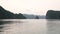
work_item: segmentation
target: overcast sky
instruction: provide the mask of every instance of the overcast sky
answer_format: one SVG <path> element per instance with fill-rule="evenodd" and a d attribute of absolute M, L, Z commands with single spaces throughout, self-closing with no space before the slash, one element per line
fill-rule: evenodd
<path fill-rule="evenodd" d="M 5 8 L 5 9 L 10 11 L 14 13 L 22 13 L 31 14 L 44 15 L 46 14 L 47 10 L 52 10 L 50 9 L 55 10 L 60 10 L 60 0 L 0 0 L 0 5 Z"/>

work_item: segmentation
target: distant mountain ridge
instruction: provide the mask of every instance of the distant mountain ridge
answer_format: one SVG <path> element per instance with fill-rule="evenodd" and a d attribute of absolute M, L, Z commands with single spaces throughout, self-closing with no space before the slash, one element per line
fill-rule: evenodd
<path fill-rule="evenodd" d="M 36 17 L 37 15 L 39 19 L 45 19 L 47 17 L 44 15 L 38 15 L 26 14 L 22 14 L 28 19 L 38 19 Z"/>
<path fill-rule="evenodd" d="M 5 10 L 1 5 L 0 8 L 0 19 L 45 19 L 45 15 L 39 16 L 41 15 L 36 15 L 28 14 L 24 14 L 18 13 L 20 14 L 15 14 L 7 10 Z"/>

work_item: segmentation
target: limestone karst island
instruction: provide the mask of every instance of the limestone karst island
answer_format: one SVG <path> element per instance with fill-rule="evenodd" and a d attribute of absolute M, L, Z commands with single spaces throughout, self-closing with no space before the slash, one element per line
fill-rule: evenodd
<path fill-rule="evenodd" d="M 60 11 L 50 10 L 47 11 L 46 16 L 45 15 L 39 16 L 41 15 L 32 15 L 24 14 L 18 13 L 20 14 L 15 14 L 5 9 L 1 6 L 0 7 L 0 19 L 60 19 Z"/>
<path fill-rule="evenodd" d="M 48 10 L 46 15 L 46 19 L 60 19 L 60 11 L 52 10 Z"/>
<path fill-rule="evenodd" d="M 7 10 L 5 10 L 1 5 L 0 8 L 0 19 L 25 19 L 27 18 L 20 13 L 18 14 L 15 14 Z"/>

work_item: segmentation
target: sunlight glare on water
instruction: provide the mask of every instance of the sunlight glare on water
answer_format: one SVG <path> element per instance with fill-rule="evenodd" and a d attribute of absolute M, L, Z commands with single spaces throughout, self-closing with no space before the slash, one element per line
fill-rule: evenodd
<path fill-rule="evenodd" d="M 26 19 L 28 20 L 20 20 L 16 19 L 18 20 L 4 20 L 2 21 L 7 21 L 5 22 L 3 23 L 6 23 L 8 21 L 10 21 L 10 22 L 6 24 L 0 25 L 3 26 L 1 34 L 46 34 L 47 30 L 46 32 L 47 28 L 46 25 L 46 21 L 43 21 L 43 22 L 39 20 L 33 20 L 35 19 L 31 20 Z"/>
<path fill-rule="evenodd" d="M 54 19 L 50 20 L 46 19 L 48 20 L 44 19 L 3 19 L 5 20 L 1 20 L 0 23 L 0 34 L 60 34 L 60 20 L 52 20 Z"/>

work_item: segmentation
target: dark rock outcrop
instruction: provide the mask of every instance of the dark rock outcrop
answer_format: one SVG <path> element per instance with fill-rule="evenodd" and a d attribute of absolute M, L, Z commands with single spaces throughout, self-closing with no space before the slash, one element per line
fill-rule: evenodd
<path fill-rule="evenodd" d="M 11 12 L 6 10 L 1 6 L 0 7 L 0 19 L 25 19 L 27 17 L 24 17 L 21 13 L 19 14 L 15 14 Z"/>
<path fill-rule="evenodd" d="M 6 10 L 1 6 L 0 7 L 0 19 L 11 19 L 15 17 L 13 16 L 14 14 Z"/>
<path fill-rule="evenodd" d="M 37 15 L 35 19 L 39 19 L 39 17 Z"/>
<path fill-rule="evenodd" d="M 46 15 L 46 19 L 60 19 L 60 11 L 48 10 Z"/>
<path fill-rule="evenodd" d="M 18 19 L 26 19 L 25 15 L 24 17 L 23 14 L 19 13 L 20 14 L 15 14 L 15 18 Z"/>

